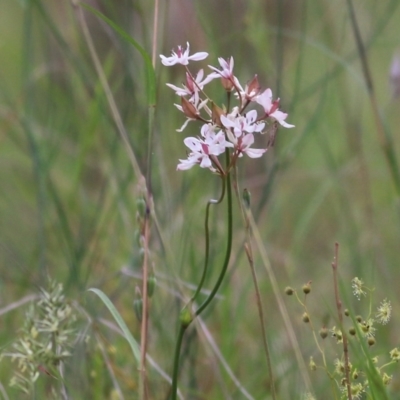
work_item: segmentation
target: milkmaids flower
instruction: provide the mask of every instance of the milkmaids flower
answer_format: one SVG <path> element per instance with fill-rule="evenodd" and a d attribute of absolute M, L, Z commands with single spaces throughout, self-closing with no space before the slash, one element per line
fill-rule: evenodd
<path fill-rule="evenodd" d="M 230 115 L 227 116 L 221 115 L 221 121 L 226 128 L 230 128 L 237 138 L 238 137 L 242 136 L 244 132 L 251 133 L 256 132 L 260 132 L 265 128 L 265 123 L 256 123 L 257 118 L 257 114 L 256 110 L 252 110 L 243 116 L 237 114 L 237 106 Z"/>
<path fill-rule="evenodd" d="M 237 90 L 238 90 L 235 94 L 235 96 L 239 98 L 242 102 L 241 106 L 244 107 L 248 102 L 253 101 L 255 97 L 259 95 L 261 88 L 260 88 L 257 75 L 255 75 L 253 79 L 247 84 L 246 83 L 245 88 L 244 90 L 238 81 Z"/>
<path fill-rule="evenodd" d="M 209 54 L 205 52 L 199 52 L 189 56 L 189 51 L 190 47 L 187 41 L 187 48 L 183 51 L 182 47 L 180 46 L 177 47 L 177 52 L 172 51 L 171 56 L 167 57 L 163 55 L 160 55 L 161 61 L 163 65 L 168 66 L 172 66 L 177 64 L 188 65 L 190 61 L 199 61 L 205 59 Z"/>
<path fill-rule="evenodd" d="M 218 133 L 214 133 L 212 125 L 206 124 L 202 127 L 201 133 L 204 139 L 200 139 L 192 137 L 188 137 L 184 139 L 184 143 L 191 151 L 191 152 L 186 160 L 179 160 L 180 162 L 177 167 L 178 170 L 186 170 L 192 168 L 194 165 L 199 164 L 201 168 L 208 168 L 215 173 L 216 170 L 212 164 L 212 160 L 218 164 L 216 157 L 224 152 L 227 147 L 232 147 L 232 144 L 226 141 L 223 131 L 219 131 Z"/>
<path fill-rule="evenodd" d="M 279 99 L 272 101 L 272 91 L 268 89 L 261 93 L 257 75 L 243 87 L 234 74 L 234 60 L 232 56 L 226 59 L 218 57 L 219 67 L 209 66 L 212 71 L 207 77 L 201 68 L 195 76 L 186 67 L 186 78 L 181 87 L 166 83 L 181 99 L 180 104 L 175 104 L 179 111 L 185 114 L 186 120 L 178 132 L 183 131 L 190 121 L 201 121 L 203 125 L 199 136 L 185 138 L 184 143 L 189 149 L 187 158 L 179 160 L 177 170 L 188 170 L 197 164 L 202 168 L 207 168 L 222 175 L 228 174 L 235 165 L 238 158 L 243 157 L 244 153 L 252 158 L 261 157 L 273 143 L 278 123 L 287 128 L 294 127 L 285 121 L 287 114 L 279 110 Z M 168 57 L 160 55 L 162 63 L 167 66 L 178 64 L 186 65 L 192 60 L 196 61 L 205 59 L 208 55 L 205 51 L 189 55 L 189 42 L 185 50 L 180 46 Z M 204 86 L 216 78 L 220 78 L 222 85 L 227 93 L 228 103 L 228 111 L 223 107 L 219 106 L 204 93 Z M 269 132 L 270 136 L 267 148 L 254 149 L 250 147 L 255 143 L 255 134 Z M 227 148 L 232 148 L 230 163 L 226 170 L 221 166 L 218 156 L 225 152 Z M 265 113 L 259 113 L 255 110 L 244 112 L 250 102 L 256 102 L 263 107 Z M 239 101 L 238 106 L 230 108 L 231 91 Z M 265 129 L 268 119 L 273 119 L 272 123 Z"/>
<path fill-rule="evenodd" d="M 195 78 L 188 72 L 186 74 L 186 84 L 183 84 L 181 88 L 172 84 L 168 83 L 166 85 L 174 90 L 176 95 L 181 96 L 189 96 L 189 100 L 195 102 L 193 103 L 198 103 L 199 99 L 199 90 L 203 90 L 204 86 L 213 79 L 208 76 L 203 80 L 204 73 L 203 69 L 200 69 Z"/>
<path fill-rule="evenodd" d="M 253 132 L 261 132 L 266 124 L 264 123 L 256 123 L 257 113 L 255 110 L 248 112 L 245 116 L 241 116 L 238 112 L 237 108 L 234 108 L 233 112 L 227 115 L 228 116 L 221 115 L 221 121 L 225 128 L 227 128 L 226 132 L 229 140 L 231 142 L 235 145 L 235 149 L 239 157 L 242 157 L 243 153 L 245 153 L 252 158 L 260 158 L 266 151 L 266 149 L 253 149 L 249 147 L 254 143 L 254 137 Z"/>
<path fill-rule="evenodd" d="M 209 66 L 214 72 L 209 75 L 209 79 L 222 78 L 222 84 L 226 91 L 231 91 L 235 87 L 238 91 L 240 84 L 238 80 L 233 74 L 234 60 L 232 56 L 227 60 L 222 58 L 218 58 L 221 68 L 220 70 L 210 65 Z"/>
<path fill-rule="evenodd" d="M 289 124 L 285 122 L 285 120 L 289 114 L 279 111 L 279 103 L 280 99 L 279 98 L 272 102 L 272 92 L 269 88 L 255 98 L 255 101 L 262 106 L 267 117 L 271 117 L 278 121 L 283 127 L 290 128 L 294 127 L 294 125 Z"/>
<path fill-rule="evenodd" d="M 234 78 L 233 71 L 234 64 L 234 60 L 232 56 L 227 60 L 224 59 L 220 57 L 218 60 L 222 69 L 220 70 L 215 67 L 209 65 L 209 68 L 215 71 L 214 73 L 210 74 L 211 75 L 215 77 L 222 77 L 226 79 L 230 79 Z"/>
<path fill-rule="evenodd" d="M 239 155 L 239 157 L 242 157 L 243 152 L 244 153 L 251 158 L 258 158 L 262 156 L 267 150 L 268 149 L 254 149 L 250 147 L 254 142 L 254 135 L 249 133 L 241 137 L 237 140 L 236 149 Z"/>

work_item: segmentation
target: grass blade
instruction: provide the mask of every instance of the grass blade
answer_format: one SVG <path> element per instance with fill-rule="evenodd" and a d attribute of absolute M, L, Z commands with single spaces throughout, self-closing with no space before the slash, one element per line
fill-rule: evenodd
<path fill-rule="evenodd" d="M 132 352 L 139 366 L 140 360 L 140 349 L 138 344 L 132 335 L 124 321 L 118 311 L 113 304 L 106 294 L 100 290 L 95 288 L 91 288 L 87 290 L 93 292 L 103 301 L 103 302 L 110 312 L 121 329 L 132 350 Z"/>

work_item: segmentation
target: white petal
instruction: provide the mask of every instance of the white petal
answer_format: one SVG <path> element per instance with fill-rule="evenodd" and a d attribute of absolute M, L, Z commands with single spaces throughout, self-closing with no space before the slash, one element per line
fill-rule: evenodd
<path fill-rule="evenodd" d="M 199 61 L 204 59 L 208 57 L 208 53 L 206 52 L 198 52 L 194 54 L 193 55 L 188 57 L 188 60 Z"/>

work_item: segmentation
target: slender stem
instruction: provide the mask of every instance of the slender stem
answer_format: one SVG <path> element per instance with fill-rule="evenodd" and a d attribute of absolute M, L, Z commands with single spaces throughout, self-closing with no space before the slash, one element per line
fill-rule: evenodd
<path fill-rule="evenodd" d="M 171 394 L 171 400 L 177 400 L 177 389 L 178 375 L 180 352 L 182 344 L 184 333 L 195 317 L 197 317 L 208 306 L 215 296 L 225 276 L 229 263 L 232 246 L 232 238 L 233 234 L 232 229 L 233 225 L 232 196 L 231 178 L 229 173 L 224 179 L 224 187 L 220 200 L 223 198 L 226 190 L 227 196 L 227 214 L 228 232 L 227 245 L 224 262 L 220 275 L 214 287 L 208 297 L 199 308 L 195 311 L 194 315 L 190 315 L 191 311 L 188 307 L 192 305 L 192 300 L 185 306 L 180 315 L 180 325 L 175 350 L 173 368 Z M 226 165 L 228 166 L 230 162 L 230 156 L 229 151 L 227 148 L 225 152 L 226 160 Z M 206 244 L 208 240 L 206 234 Z M 195 294 L 196 296 L 198 291 L 197 289 Z"/>
<path fill-rule="evenodd" d="M 338 258 L 339 244 L 335 242 L 335 253 L 334 260 L 332 264 L 334 283 L 334 289 L 337 311 L 338 311 L 339 325 L 340 329 L 342 333 L 343 341 L 343 346 L 345 369 L 346 384 L 347 390 L 348 400 L 352 400 L 351 386 L 350 379 L 350 370 L 349 357 L 347 336 L 343 328 L 343 324 L 342 303 L 339 296 L 338 281 L 337 273 L 338 265 Z"/>
<path fill-rule="evenodd" d="M 250 267 L 251 272 L 256 295 L 256 299 L 262 333 L 262 339 L 267 362 L 268 369 L 270 381 L 270 388 L 272 395 L 273 400 L 276 400 L 276 394 L 274 378 L 269 347 L 267 337 L 265 326 L 266 325 L 265 320 L 261 299 L 256 272 L 254 266 L 254 260 L 252 255 L 252 251 L 250 241 L 245 244 L 245 249 L 248 260 Z M 248 239 L 250 239 L 250 235 L 248 231 Z"/>
<path fill-rule="evenodd" d="M 232 193 L 231 176 L 229 172 L 226 177 L 227 206 L 227 212 L 228 228 L 227 233 L 228 237 L 227 241 L 227 245 L 224 262 L 221 272 L 217 281 L 214 287 L 208 297 L 198 309 L 196 310 L 195 314 L 196 316 L 200 315 L 213 299 L 221 285 L 227 271 L 229 263 L 232 247 L 233 226 Z M 226 166 L 229 166 L 230 162 L 230 157 L 228 148 L 225 152 L 226 158 Z"/>
<path fill-rule="evenodd" d="M 222 189 L 220 197 L 218 200 L 210 199 L 207 204 L 206 208 L 205 223 L 205 258 L 203 272 L 201 279 L 195 292 L 191 299 L 191 303 L 196 299 L 202 288 L 206 277 L 207 269 L 208 271 L 209 251 L 210 236 L 209 233 L 209 211 L 211 205 L 216 205 L 222 202 L 225 195 L 225 190 L 226 186 L 225 182 L 225 178 L 222 178 Z"/>
<path fill-rule="evenodd" d="M 178 335 L 175 349 L 174 360 L 173 370 L 172 381 L 172 389 L 171 387 L 172 393 L 171 398 L 172 400 L 176 400 L 177 396 L 177 384 L 178 380 L 179 362 L 180 351 L 183 339 L 184 334 L 188 326 L 181 323 Z"/>
<path fill-rule="evenodd" d="M 150 234 L 149 224 L 150 223 L 148 206 L 146 204 L 147 210 L 144 222 L 144 256 L 142 270 L 142 312 L 141 335 L 141 343 L 140 366 L 140 376 L 139 387 L 140 399 L 146 400 L 148 398 L 147 387 L 146 362 L 146 358 L 148 338 L 148 316 L 149 312 L 148 283 L 148 246 Z"/>

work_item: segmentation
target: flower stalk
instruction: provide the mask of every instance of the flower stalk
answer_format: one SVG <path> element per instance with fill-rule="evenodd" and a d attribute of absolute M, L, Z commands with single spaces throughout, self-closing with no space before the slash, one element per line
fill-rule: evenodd
<path fill-rule="evenodd" d="M 211 303 L 221 286 L 226 275 L 232 251 L 233 228 L 232 191 L 231 173 L 236 170 L 238 162 L 244 154 L 251 158 L 259 158 L 265 154 L 270 144 L 265 148 L 252 148 L 258 136 L 271 131 L 275 132 L 278 124 L 286 128 L 294 127 L 286 122 L 287 114 L 279 110 L 279 99 L 273 100 L 272 91 L 268 88 L 262 91 L 258 81 L 257 75 L 243 88 L 239 80 L 234 74 L 234 57 L 226 59 L 218 58 L 219 67 L 209 66 L 212 72 L 206 76 L 202 68 L 194 75 L 187 66 L 192 61 L 201 61 L 208 57 L 208 53 L 200 52 L 190 55 L 190 47 L 188 42 L 186 49 L 180 46 L 168 57 L 160 55 L 162 64 L 168 67 L 179 64 L 185 67 L 185 83 L 180 87 L 166 83 L 181 98 L 179 104 L 175 104 L 176 108 L 185 115 L 186 120 L 178 132 L 182 132 L 192 122 L 202 122 L 199 137 L 186 137 L 183 141 L 189 152 L 186 159 L 180 159 L 176 169 L 182 171 L 190 169 L 195 166 L 208 169 L 222 179 L 222 190 L 218 200 L 209 200 L 206 207 L 205 220 L 205 248 L 203 272 L 193 296 L 181 311 L 179 327 L 174 355 L 172 379 L 172 400 L 176 400 L 180 353 L 185 332 L 195 318 L 201 314 Z M 222 203 L 226 194 L 227 232 L 225 257 L 217 280 L 209 295 L 197 309 L 193 309 L 197 298 L 203 287 L 208 270 L 210 247 L 209 222 L 210 206 Z M 227 105 L 218 106 L 205 92 L 205 86 L 215 80 L 219 80 L 222 87 L 226 94 Z M 263 329 L 263 339 L 269 365 L 271 381 L 271 391 L 275 399 L 275 392 L 265 334 Z M 247 247 L 246 251 L 252 265 L 251 249 Z M 231 102 L 236 98 L 239 104 L 231 108 Z M 218 158 L 225 154 L 225 163 L 221 163 Z M 249 105 L 253 106 L 251 110 L 244 112 Z"/>

